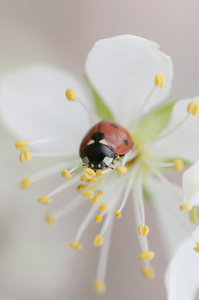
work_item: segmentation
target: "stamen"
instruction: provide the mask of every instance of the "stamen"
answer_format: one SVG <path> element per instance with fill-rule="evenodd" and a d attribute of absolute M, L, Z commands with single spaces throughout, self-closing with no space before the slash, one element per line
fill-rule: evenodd
<path fill-rule="evenodd" d="M 149 267 L 145 267 L 141 268 L 141 272 L 144 277 L 148 279 L 153 279 L 155 275 L 155 272 L 152 266 L 147 266 Z"/>
<path fill-rule="evenodd" d="M 99 121 L 99 119 L 95 114 L 94 116 L 94 112 L 91 112 L 88 108 L 79 98 L 77 99 L 76 95 L 73 89 L 72 88 L 68 88 L 65 93 L 66 98 L 70 101 L 76 102 L 75 101 L 77 100 L 84 109 L 94 121 L 95 123 Z"/>
<path fill-rule="evenodd" d="M 76 95 L 73 89 L 69 88 L 68 88 L 65 93 L 66 97 L 69 101 L 76 101 L 77 97 L 76 99 Z"/>
<path fill-rule="evenodd" d="M 22 189 L 25 189 L 31 186 L 33 182 L 32 181 L 30 177 L 26 177 L 21 181 L 20 186 Z"/>
<path fill-rule="evenodd" d="M 19 158 L 22 163 L 24 163 L 26 159 L 25 156 L 25 152 L 21 152 Z"/>
<path fill-rule="evenodd" d="M 113 226 L 113 222 L 114 222 L 113 218 L 112 218 L 107 232 L 105 237 L 104 242 L 100 249 L 100 253 L 99 258 L 97 271 L 96 282 L 98 282 L 103 283 L 102 288 L 103 286 L 103 289 L 99 288 L 95 289 L 97 293 L 101 292 L 102 289 L 103 293 L 107 290 L 106 289 L 104 290 L 105 285 L 106 273 L 108 258 L 110 246 L 112 232 Z"/>
<path fill-rule="evenodd" d="M 143 225 L 139 225 L 138 228 L 138 233 L 142 236 L 146 237 L 148 235 L 149 231 L 149 228 L 146 224 L 143 228 Z"/>
<path fill-rule="evenodd" d="M 115 213 L 116 218 L 121 218 L 121 212 L 118 210 L 117 210 L 113 213 Z"/>
<path fill-rule="evenodd" d="M 180 205 L 180 209 L 183 211 L 186 210 L 187 211 L 191 211 L 192 209 L 192 205 L 188 203 L 189 204 L 184 204 Z"/>
<path fill-rule="evenodd" d="M 95 176 L 95 171 L 90 168 L 86 168 L 85 170 L 84 168 L 84 174 L 87 174 L 91 176 L 91 178 Z"/>
<path fill-rule="evenodd" d="M 98 203 L 100 199 L 99 195 L 98 195 L 94 196 L 94 197 L 90 199 L 90 202 L 95 205 L 96 204 Z"/>
<path fill-rule="evenodd" d="M 98 247 L 102 245 L 103 241 L 103 237 L 99 235 L 96 235 L 93 242 L 96 247 Z"/>
<path fill-rule="evenodd" d="M 82 191 L 89 188 L 89 185 L 79 184 L 77 187 L 77 191 L 79 192 L 83 192 Z"/>
<path fill-rule="evenodd" d="M 72 177 L 72 176 L 69 171 L 65 169 L 65 171 L 64 169 L 61 173 L 61 176 L 66 178 L 67 179 L 73 178 Z"/>
<path fill-rule="evenodd" d="M 48 196 L 44 196 L 44 197 L 38 199 L 39 203 L 46 205 L 46 204 L 50 204 L 52 202 L 51 198 L 50 200 Z"/>
<path fill-rule="evenodd" d="M 190 102 L 187 108 L 187 111 L 188 113 L 194 115 L 192 116 L 196 116 L 198 114 L 199 110 L 199 103 L 194 102 L 196 101 L 191 101 L 193 102 Z"/>
<path fill-rule="evenodd" d="M 115 169 L 116 171 L 122 175 L 125 175 L 127 173 L 128 169 L 127 167 L 117 166 Z"/>
<path fill-rule="evenodd" d="M 95 280 L 93 284 L 93 287 L 96 293 L 100 295 L 104 295 L 106 292 L 106 286 L 104 282 L 97 280 Z"/>
<path fill-rule="evenodd" d="M 70 186 L 78 180 L 78 177 L 77 177 L 75 178 L 74 178 L 70 181 L 63 184 L 59 186 L 48 194 L 48 195 L 45 196 L 40 198 L 41 199 L 40 201 L 39 202 L 43 204 L 47 204 L 49 203 L 42 203 L 42 201 L 46 202 L 44 201 L 46 200 L 42 200 L 44 197 L 44 199 L 46 199 L 45 197 L 51 198 L 53 196 L 66 188 Z"/>
<path fill-rule="evenodd" d="M 183 160 L 179 159 L 174 159 L 173 162 L 164 163 L 150 160 L 148 159 L 143 159 L 144 162 L 148 165 L 150 165 L 162 168 L 169 167 L 174 167 L 172 168 L 176 171 L 181 171 L 183 169 L 184 165 L 184 164 Z"/>
<path fill-rule="evenodd" d="M 132 180 L 131 176 L 128 177 L 130 178 L 129 181 L 127 183 L 126 190 L 125 188 L 125 193 L 121 204 L 119 209 L 114 212 L 116 217 L 117 218 L 121 218 L 121 213 L 125 205 L 129 195 L 131 187 L 132 187 Z M 134 170 L 131 172 L 134 173 Z"/>
<path fill-rule="evenodd" d="M 47 168 L 36 173 L 31 175 L 31 177 L 28 176 L 24 178 L 21 182 L 21 188 L 25 188 L 31 186 L 28 184 L 41 180 L 50 176 L 58 172 L 65 166 L 65 161 L 64 163 L 60 163 L 53 166 Z M 70 183 L 71 185 L 71 182 Z"/>
<path fill-rule="evenodd" d="M 139 256 L 140 260 L 145 261 L 151 261 L 154 257 L 155 255 L 153 251 L 145 251 L 139 254 Z"/>
<path fill-rule="evenodd" d="M 103 190 L 99 190 L 98 189 L 97 194 L 102 195 L 104 194 L 104 191 Z"/>
<path fill-rule="evenodd" d="M 161 49 L 160 48 L 160 45 L 158 45 L 156 49 L 157 50 Z"/>
<path fill-rule="evenodd" d="M 174 170 L 177 171 L 181 171 L 183 168 L 184 167 L 183 160 L 179 159 L 175 159 L 174 161 L 173 159 L 174 166 Z"/>
<path fill-rule="evenodd" d="M 102 220 L 102 216 L 100 215 L 96 215 L 94 219 L 96 223 L 100 223 Z"/>
<path fill-rule="evenodd" d="M 94 192 L 88 189 L 88 190 L 83 191 L 81 194 L 84 199 L 90 199 L 94 198 Z"/>
<path fill-rule="evenodd" d="M 102 212 L 106 211 L 108 206 L 104 203 L 102 203 L 99 208 L 99 211 Z"/>
<path fill-rule="evenodd" d="M 196 242 L 196 247 L 192 249 L 194 249 L 194 252 L 195 250 L 198 254 L 199 252 L 199 242 Z"/>
<path fill-rule="evenodd" d="M 103 175 L 102 172 L 103 171 L 97 170 L 96 172 L 96 176 L 99 177 L 101 177 Z"/>
<path fill-rule="evenodd" d="M 165 84 L 165 80 L 164 76 L 160 73 L 157 73 L 155 77 L 155 85 L 161 87 L 163 87 Z"/>
<path fill-rule="evenodd" d="M 25 152 L 25 158 L 27 161 L 31 161 L 32 159 L 31 153 L 27 150 Z"/>
<path fill-rule="evenodd" d="M 20 150 L 27 150 L 27 147 L 25 147 L 29 145 L 29 141 L 19 140 L 17 140 L 15 144 L 15 147 Z"/>
<path fill-rule="evenodd" d="M 56 219 L 54 214 L 50 213 L 47 213 L 45 218 L 46 222 L 50 225 L 54 225 L 56 223 Z"/>
<path fill-rule="evenodd" d="M 164 134 L 159 136 L 156 140 L 157 141 L 161 140 L 161 139 L 166 137 L 168 136 L 175 131 L 183 124 L 189 119 L 191 113 L 194 117 L 195 116 L 199 113 L 199 103 L 194 102 L 196 101 L 191 101 L 187 107 L 187 109 L 188 115 L 184 117 L 181 121 L 168 131 Z"/>
<path fill-rule="evenodd" d="M 75 250 L 81 250 L 83 247 L 83 245 L 77 242 L 79 241 L 75 240 L 71 242 L 69 246 L 71 246 L 69 247 Z"/>

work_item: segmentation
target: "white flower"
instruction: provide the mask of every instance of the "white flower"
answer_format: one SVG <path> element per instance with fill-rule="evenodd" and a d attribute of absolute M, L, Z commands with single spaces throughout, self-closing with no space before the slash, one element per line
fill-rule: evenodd
<path fill-rule="evenodd" d="M 144 200 L 144 192 L 155 208 L 159 219 L 169 240 L 171 236 L 175 236 L 175 250 L 178 244 L 191 230 L 187 215 L 180 215 L 179 206 L 185 210 L 190 210 L 192 206 L 182 203 L 183 197 L 182 190 L 167 180 L 161 171 L 166 169 L 178 171 L 183 170 L 183 163 L 192 163 L 196 161 L 199 151 L 199 144 L 197 130 L 199 123 L 199 98 L 182 100 L 168 104 L 154 111 L 150 112 L 156 106 L 162 103 L 170 91 L 173 74 L 173 69 L 170 57 L 159 51 L 159 47 L 156 43 L 128 35 L 98 41 L 89 54 L 86 63 L 86 76 L 93 95 L 93 99 L 82 83 L 69 74 L 54 68 L 38 65 L 23 69 L 7 76 L 1 85 L 2 110 L 5 123 L 21 140 L 17 141 L 16 146 L 21 152 L 20 158 L 22 162 L 31 160 L 36 157 L 60 157 L 60 163 L 26 178 L 21 182 L 22 188 L 29 187 L 32 183 L 59 172 L 70 181 L 58 187 L 47 195 L 38 200 L 43 204 L 50 204 L 57 193 L 67 188 L 77 186 L 76 199 L 69 200 L 64 207 L 46 215 L 46 219 L 49 224 L 54 224 L 57 220 L 71 212 L 90 199 L 92 206 L 87 215 L 80 225 L 75 238 L 70 244 L 71 248 L 78 250 L 82 249 L 83 234 L 89 223 L 94 220 L 99 224 L 105 216 L 102 227 L 94 238 L 94 246 L 102 246 L 95 286 L 96 291 L 100 293 L 105 292 L 106 267 L 114 215 L 119 219 L 129 196 L 133 196 L 133 203 L 141 250 L 138 258 L 145 263 L 141 271 L 145 277 L 150 278 L 154 277 L 154 271 L 150 263 L 154 256 L 153 250 L 148 244 L 149 227 L 145 221 Z M 82 168 L 83 163 L 79 157 L 78 151 L 82 138 L 94 124 L 101 120 L 113 120 L 127 129 L 135 142 L 135 147 L 124 156 L 116 158 L 111 168 L 95 171 L 89 168 Z M 175 235 L 175 229 L 169 225 L 178 226 L 178 234 Z M 67 98 L 72 101 L 68 103 L 64 97 L 65 89 Z M 73 172 L 82 175 L 73 176 Z M 181 235 L 181 229 L 186 232 Z M 167 203 L 167 194 L 169 198 Z"/>
<path fill-rule="evenodd" d="M 199 250 L 199 242 L 196 246 L 194 242 L 199 240 L 199 225 L 194 231 L 192 235 L 182 244 L 174 256 L 171 262 L 167 271 L 166 281 L 166 285 L 168 290 L 168 300 L 174 300 L 178 299 L 183 300 L 189 300 L 196 299 L 196 294 L 199 288 L 198 278 L 199 266 L 198 254 Z"/>

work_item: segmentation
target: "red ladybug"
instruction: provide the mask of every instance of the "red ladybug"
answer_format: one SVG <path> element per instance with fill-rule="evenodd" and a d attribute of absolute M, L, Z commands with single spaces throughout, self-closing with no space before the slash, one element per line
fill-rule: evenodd
<path fill-rule="evenodd" d="M 122 157 L 132 149 L 134 145 L 134 143 L 128 131 L 121 126 L 115 122 L 111 121 L 101 121 L 91 128 L 86 135 L 81 143 L 79 152 L 84 164 L 88 166 L 94 170 L 101 170 L 108 167 L 113 163 L 115 158 L 119 156 Z"/>

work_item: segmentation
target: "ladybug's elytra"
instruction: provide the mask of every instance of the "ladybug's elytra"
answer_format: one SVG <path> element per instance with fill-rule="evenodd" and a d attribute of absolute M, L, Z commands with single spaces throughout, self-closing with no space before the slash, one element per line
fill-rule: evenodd
<path fill-rule="evenodd" d="M 128 153 L 133 147 L 134 143 L 129 132 L 121 126 L 115 122 L 111 121 L 101 121 L 91 128 L 85 136 L 81 143 L 79 152 L 84 164 L 88 166 L 94 170 L 101 170 L 110 166 L 114 161 L 117 156 L 121 157 Z"/>

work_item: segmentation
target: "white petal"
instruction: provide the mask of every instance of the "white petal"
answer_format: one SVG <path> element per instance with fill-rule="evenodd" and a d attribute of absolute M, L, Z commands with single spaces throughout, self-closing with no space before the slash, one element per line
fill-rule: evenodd
<path fill-rule="evenodd" d="M 198 132 L 199 124 L 199 115 L 193 117 L 191 114 L 188 119 L 179 127 L 167 136 L 165 134 L 165 138 L 155 141 L 151 145 L 149 150 L 152 156 L 156 158 L 165 159 L 174 158 L 178 158 L 178 157 L 190 162 L 195 162 L 199 157 L 199 130 Z M 181 100 L 176 103 L 173 108 L 171 115 L 170 121 L 167 127 L 163 133 L 162 131 L 162 136 L 173 128 L 187 116 L 187 108 L 188 104 L 192 101 L 199 101 L 199 97 L 195 97 L 197 98 L 191 99 Z"/>
<path fill-rule="evenodd" d="M 154 86 L 154 79 L 157 72 L 161 72 L 165 77 L 166 85 L 162 88 L 157 87 L 146 108 L 145 112 L 149 110 L 163 100 L 167 96 L 171 86 L 171 82 L 173 74 L 173 69 L 171 59 L 157 49 L 158 45 L 153 42 L 134 36 L 128 35 L 124 35 L 98 41 L 89 54 L 86 64 L 86 73 L 92 85 L 114 114 L 116 120 L 127 127 L 135 117 L 139 109 Z"/>
<path fill-rule="evenodd" d="M 195 206 L 198 205 L 199 205 L 199 161 L 197 161 L 194 165 L 189 168 L 184 172 L 183 177 L 182 183 L 184 194 L 185 202 L 188 202 Z"/>
<path fill-rule="evenodd" d="M 199 253 L 195 252 L 193 249 L 195 246 L 193 239 L 190 236 L 181 246 L 173 258 L 168 269 L 167 278 L 168 300 L 174 300 L 178 299 L 183 300 L 194 300 L 196 295 L 197 290 L 199 289 Z M 193 233 L 194 238 L 199 242 L 199 225 Z"/>
<path fill-rule="evenodd" d="M 159 227 L 167 252 L 170 258 L 175 252 L 179 246 L 188 236 L 193 229 L 193 226 L 190 221 L 187 214 L 183 214 L 179 207 L 180 202 L 176 195 L 170 188 L 166 186 L 162 183 L 153 178 L 149 178 L 146 182 L 146 187 L 150 195 L 153 206 L 157 216 Z M 173 188 L 180 194 L 181 193 L 183 197 L 182 191 L 177 186 L 173 184 Z"/>
<path fill-rule="evenodd" d="M 0 91 L 2 106 L 1 108 L 3 120 L 9 129 L 20 139 L 31 140 L 54 137 L 65 137 L 68 139 L 67 144 L 74 149 L 74 144 L 79 144 L 86 132 L 90 128 L 89 117 L 78 102 L 68 102 L 65 96 L 65 92 L 68 87 L 73 88 L 80 99 L 86 102 L 87 97 L 79 81 L 70 74 L 58 69 L 50 67 L 46 65 L 32 65 L 12 72 L 6 75 L 1 82 Z"/>

